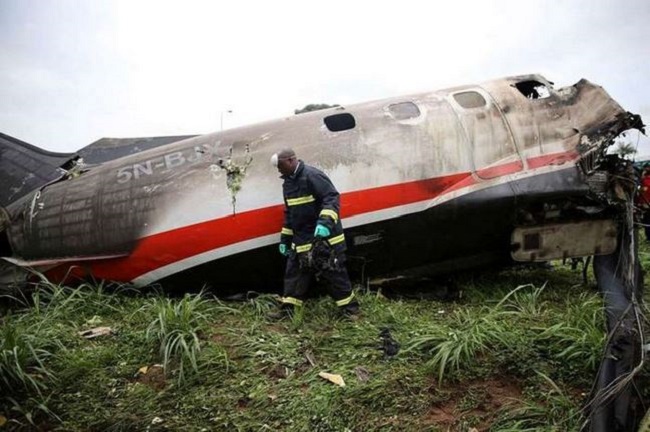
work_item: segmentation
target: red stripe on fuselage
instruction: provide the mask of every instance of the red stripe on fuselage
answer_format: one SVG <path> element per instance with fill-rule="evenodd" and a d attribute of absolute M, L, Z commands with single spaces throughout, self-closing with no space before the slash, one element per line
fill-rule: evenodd
<path fill-rule="evenodd" d="M 68 265 L 63 265 L 47 272 L 47 276 L 53 280 L 63 280 L 68 272 L 68 276 L 77 277 L 92 276 L 96 278 L 120 281 L 130 281 L 144 274 L 159 268 L 208 251 L 275 233 L 279 233 L 283 220 L 283 204 L 244 212 L 156 234 L 140 239 L 132 253 L 128 257 L 80 263 L 70 271 Z M 460 173 L 447 176 L 344 193 L 341 197 L 341 217 L 346 218 L 362 214 L 432 199 L 448 192 L 470 186 L 476 183 L 470 173 Z M 556 162 L 565 153 L 537 158 Z M 504 170 L 495 172 L 512 172 L 512 163 L 508 163 Z"/>
<path fill-rule="evenodd" d="M 579 157 L 579 153 L 575 151 L 567 151 L 569 152 L 564 152 L 545 155 L 527 159 L 529 169 L 533 169 L 549 165 L 560 165 L 569 162 L 577 160 Z"/>

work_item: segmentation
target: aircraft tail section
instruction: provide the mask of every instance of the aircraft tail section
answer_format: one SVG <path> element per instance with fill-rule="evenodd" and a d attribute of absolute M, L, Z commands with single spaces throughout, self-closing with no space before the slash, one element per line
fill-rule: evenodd
<path fill-rule="evenodd" d="M 55 153 L 44 150 L 0 132 L 0 182 L 3 186 L 0 190 L 0 207 L 4 207 L 49 182 L 62 176 L 61 168 L 66 169 L 78 156 L 74 153 Z"/>

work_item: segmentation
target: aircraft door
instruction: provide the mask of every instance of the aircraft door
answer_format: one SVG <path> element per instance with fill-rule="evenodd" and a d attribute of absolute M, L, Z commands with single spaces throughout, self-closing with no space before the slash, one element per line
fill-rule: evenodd
<path fill-rule="evenodd" d="M 458 116 L 470 148 L 475 173 L 481 178 L 490 179 L 517 172 L 523 169 L 522 161 L 509 128 L 498 106 L 493 100 L 488 93 L 480 89 L 472 89 L 455 92 L 450 97 L 451 103 Z"/>

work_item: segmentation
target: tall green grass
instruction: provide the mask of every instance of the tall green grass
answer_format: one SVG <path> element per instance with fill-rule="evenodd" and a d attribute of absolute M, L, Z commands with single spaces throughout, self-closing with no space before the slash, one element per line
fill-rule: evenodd
<path fill-rule="evenodd" d="M 234 313 L 238 311 L 227 307 L 215 300 L 208 300 L 202 292 L 196 295 L 187 294 L 180 300 L 162 297 L 155 298 L 144 308 L 152 310 L 156 317 L 149 325 L 146 331 L 146 339 L 155 346 L 159 354 L 165 373 L 169 374 L 173 366 L 179 386 L 185 384 L 192 375 L 199 372 L 199 354 L 202 348 L 201 336 L 205 333 L 211 320 L 211 315 L 218 311 L 230 313 Z M 225 351 L 220 353 L 225 356 Z"/>
<path fill-rule="evenodd" d="M 419 352 L 429 357 L 428 364 L 438 371 L 438 381 L 442 381 L 447 371 L 471 367 L 478 359 L 493 360 L 495 365 L 526 361 L 530 359 L 550 356 L 558 361 L 564 361 L 570 370 L 597 370 L 605 338 L 602 303 L 597 295 L 582 293 L 578 298 L 565 302 L 566 309 L 561 311 L 550 307 L 548 302 L 543 299 L 544 286 L 537 288 L 531 285 L 522 285 L 509 292 L 496 305 L 458 309 L 444 325 L 433 327 L 412 339 L 406 350 Z"/>
<path fill-rule="evenodd" d="M 39 341 L 37 335 L 22 326 L 9 315 L 3 319 L 0 331 L 0 395 L 8 396 L 21 391 L 26 392 L 34 391 L 40 395 L 42 390 L 46 388 L 48 381 L 55 377 L 46 364 L 47 360 L 51 357 L 52 353 L 39 347 Z"/>
<path fill-rule="evenodd" d="M 159 293 L 126 291 L 101 284 L 73 288 L 45 283 L 24 294 L 21 306 L 12 306 L 12 316 L 0 320 L 4 364 L 24 366 L 5 375 L 15 390 L 9 397 L 0 397 L 0 414 L 10 418 L 11 424 L 25 429 L 94 430 L 389 430 L 468 430 L 472 427 L 503 431 L 578 430 L 581 419 L 580 405 L 595 373 L 605 334 L 602 305 L 598 294 L 578 284 L 582 277 L 558 266 L 551 272 L 515 270 L 472 277 L 469 285 L 458 283 L 467 295 L 454 301 L 388 299 L 373 292 L 357 292 L 362 308 L 362 319 L 356 322 L 341 320 L 331 298 L 309 299 L 300 318 L 273 323 L 266 317 L 277 301 L 273 295 L 262 295 L 226 305 L 204 293 L 177 298 Z M 384 356 L 379 332 L 387 328 L 402 348 L 396 356 Z M 77 333 L 96 325 L 112 326 L 115 334 L 86 341 Z M 342 389 L 317 376 L 320 371 L 342 374 L 348 386 Z M 137 370 L 152 363 L 163 363 L 166 375 L 140 374 Z M 445 411 L 454 416 L 451 423 L 439 424 L 435 414 Z M 0 383 L 2 393 L 8 388 L 5 382 Z M 163 423 L 152 423 L 157 416 Z"/>

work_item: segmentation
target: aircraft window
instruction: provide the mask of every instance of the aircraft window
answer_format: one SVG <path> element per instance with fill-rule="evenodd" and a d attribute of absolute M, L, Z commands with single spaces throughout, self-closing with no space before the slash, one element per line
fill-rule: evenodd
<path fill-rule="evenodd" d="M 347 113 L 342 113 L 329 116 L 324 118 L 324 121 L 328 129 L 333 132 L 337 132 L 352 129 L 357 125 L 354 118 L 351 114 Z"/>
<path fill-rule="evenodd" d="M 405 120 L 418 117 L 421 113 L 418 107 L 415 103 L 411 102 L 401 102 L 403 103 L 390 104 L 388 108 L 391 115 L 394 119 L 399 120 Z"/>
<path fill-rule="evenodd" d="M 466 92 L 458 93 L 453 95 L 454 98 L 459 105 L 464 108 L 467 109 L 483 107 L 487 105 L 487 103 L 483 96 L 477 92 L 473 91 L 468 91 Z"/>
<path fill-rule="evenodd" d="M 520 82 L 515 84 L 516 88 L 526 97 L 529 99 L 542 99 L 550 97 L 550 92 L 547 86 L 544 84 L 534 80 Z"/>

